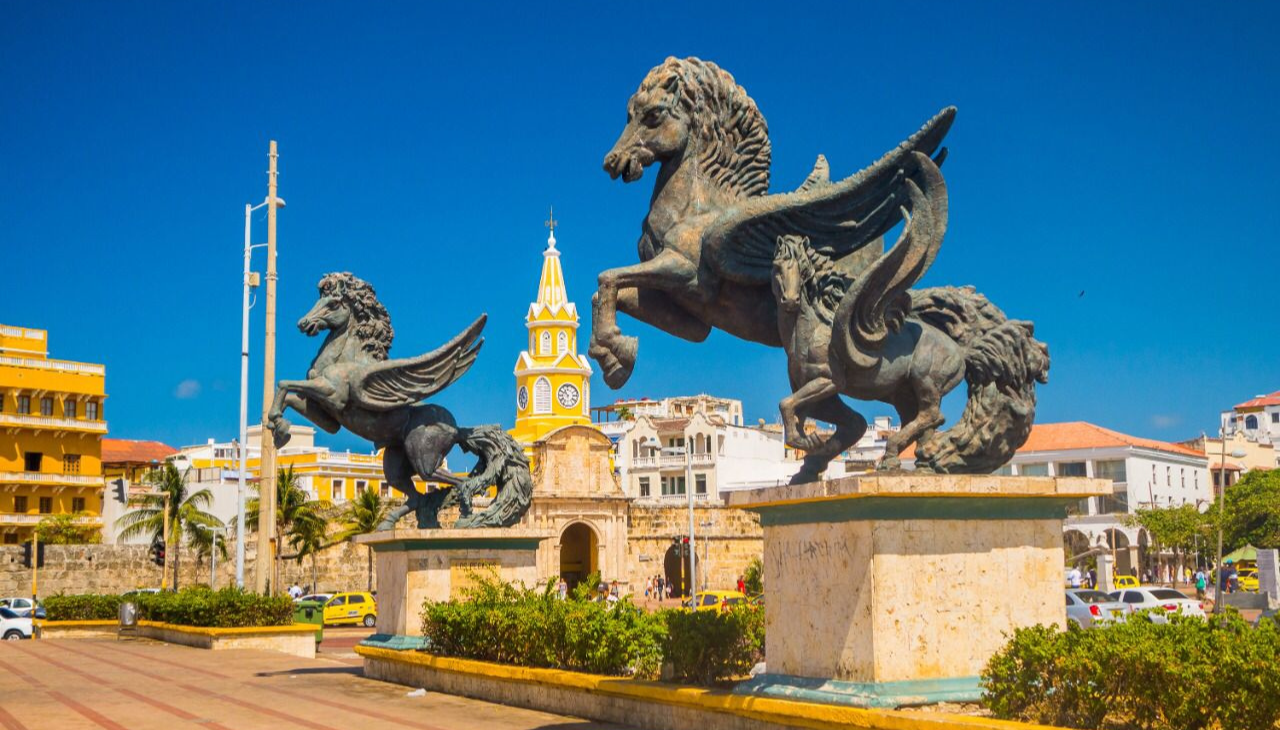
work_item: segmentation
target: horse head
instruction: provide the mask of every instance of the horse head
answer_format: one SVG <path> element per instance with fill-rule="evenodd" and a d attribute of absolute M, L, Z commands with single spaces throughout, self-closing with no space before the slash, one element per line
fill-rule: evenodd
<path fill-rule="evenodd" d="M 686 151 L 691 151 L 703 176 L 738 197 L 766 194 L 768 187 L 771 150 L 766 123 L 753 101 L 729 74 L 714 64 L 693 57 L 686 59 L 670 58 L 650 71 L 628 102 L 627 123 L 619 138 L 604 160 L 604 170 L 614 179 L 620 177 L 626 182 L 638 181 L 648 165 L 686 159 Z"/>
<path fill-rule="evenodd" d="M 372 354 L 375 359 L 381 360 L 386 358 L 394 336 L 387 311 L 379 301 L 372 286 L 347 271 L 325 275 L 318 284 L 320 296 L 309 312 L 298 321 L 297 326 L 306 335 L 313 336 L 323 330 L 342 333 L 354 322 L 354 334 L 361 341 L 362 349 Z"/>
<path fill-rule="evenodd" d="M 792 316 L 800 309 L 805 281 L 804 270 L 807 259 L 802 250 L 808 243 L 808 238 L 788 235 L 779 237 L 773 261 L 772 274 L 772 290 L 780 310 Z"/>

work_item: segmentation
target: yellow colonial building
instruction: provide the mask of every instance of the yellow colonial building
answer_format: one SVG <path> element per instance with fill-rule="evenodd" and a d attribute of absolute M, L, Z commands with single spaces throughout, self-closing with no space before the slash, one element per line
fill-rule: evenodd
<path fill-rule="evenodd" d="M 102 488 L 101 441 L 108 428 L 102 414 L 105 396 L 105 369 L 104 365 L 49 359 L 47 331 L 0 324 L 0 542 L 11 544 L 28 541 L 37 523 L 48 514 L 83 513 L 92 524 L 100 525 Z"/>
<path fill-rule="evenodd" d="M 555 223 L 553 218 L 549 223 L 551 230 L 543 256 L 543 263 L 536 300 L 530 304 L 526 319 L 529 346 L 519 354 L 514 371 L 516 382 L 516 419 L 511 434 L 531 452 L 533 444 L 549 432 L 566 426 L 590 424 L 589 386 L 592 370 L 586 358 L 577 353 L 579 317 L 576 307 L 567 297 L 564 276 L 554 234 Z"/>

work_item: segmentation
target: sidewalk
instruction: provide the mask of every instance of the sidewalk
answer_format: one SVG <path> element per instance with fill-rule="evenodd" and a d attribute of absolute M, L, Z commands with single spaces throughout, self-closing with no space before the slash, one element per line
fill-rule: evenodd
<path fill-rule="evenodd" d="M 351 730 L 355 728 L 413 728 L 421 730 L 585 730 L 615 726 L 435 693 L 419 697 L 406 697 L 411 688 L 362 678 L 360 666 L 331 659 L 306 660 L 271 652 L 202 650 L 142 640 L 67 639 L 59 640 L 0 642 L 0 728 L 11 730 L 169 730 L 176 728 L 207 728 L 211 730 L 277 730 L 294 727 L 315 730 Z"/>

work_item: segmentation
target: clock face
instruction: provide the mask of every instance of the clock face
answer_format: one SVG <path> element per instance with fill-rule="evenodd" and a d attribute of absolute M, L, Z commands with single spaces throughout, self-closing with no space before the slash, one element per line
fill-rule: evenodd
<path fill-rule="evenodd" d="M 526 409 L 529 401 L 529 393 L 527 387 L 523 386 L 519 388 L 517 398 L 518 410 L 522 411 Z"/>
<path fill-rule="evenodd" d="M 569 383 L 565 383 L 560 386 L 557 391 L 557 397 L 560 404 L 566 408 L 573 408 L 579 401 L 580 396 L 578 389 L 573 385 Z"/>

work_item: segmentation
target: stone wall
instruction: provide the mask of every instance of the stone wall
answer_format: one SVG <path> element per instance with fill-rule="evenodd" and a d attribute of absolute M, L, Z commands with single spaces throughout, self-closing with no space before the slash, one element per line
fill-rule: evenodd
<path fill-rule="evenodd" d="M 142 587 L 159 587 L 162 569 L 151 561 L 149 547 L 144 545 L 47 545 L 45 549 L 45 565 L 38 572 L 39 595 L 90 593 L 118 593 Z M 319 588 L 324 591 L 364 590 L 368 582 L 367 549 L 343 542 L 318 554 L 316 562 Z M 0 596 L 28 595 L 31 591 L 31 570 L 22 566 L 22 546 L 2 546 L 0 550 Z M 179 586 L 210 583 L 210 566 L 208 560 L 196 561 L 185 548 L 180 558 Z M 301 566 L 297 560 L 282 560 L 282 586 L 297 581 L 303 588 L 311 584 L 311 560 L 308 556 Z M 219 557 L 217 567 L 217 585 L 222 588 L 234 584 L 234 541 L 228 545 L 228 560 Z M 247 547 L 245 578 L 252 585 L 255 560 L 255 545 L 252 540 Z"/>
<path fill-rule="evenodd" d="M 700 576 L 699 583 L 712 590 L 734 589 L 738 578 L 752 560 L 763 556 L 763 531 L 755 514 L 741 510 L 715 506 L 696 506 L 694 512 L 698 571 Z M 689 521 L 687 507 L 669 506 L 632 502 L 629 507 L 628 557 L 630 585 L 633 591 L 642 592 L 645 578 L 659 574 L 668 575 L 671 567 L 669 558 L 678 560 L 671 551 L 673 538 L 687 536 Z"/>

